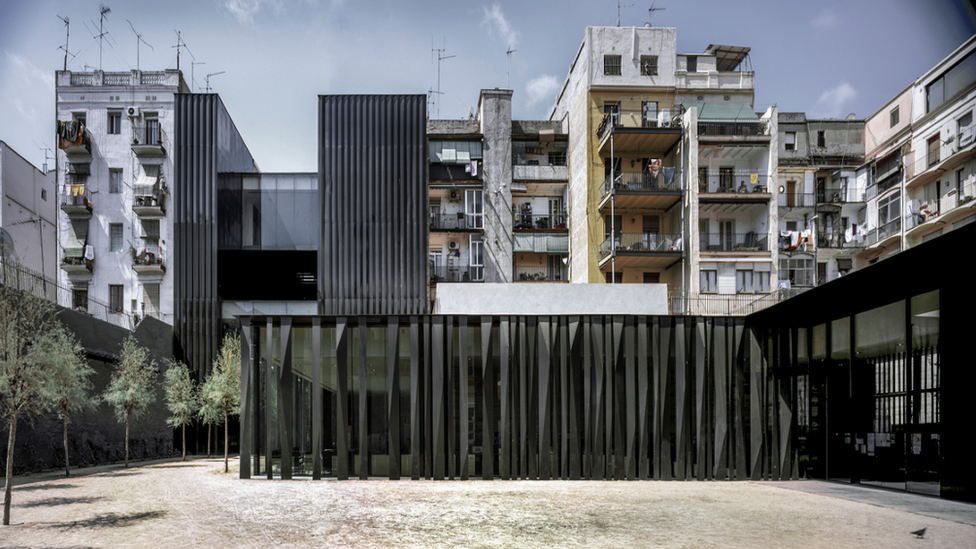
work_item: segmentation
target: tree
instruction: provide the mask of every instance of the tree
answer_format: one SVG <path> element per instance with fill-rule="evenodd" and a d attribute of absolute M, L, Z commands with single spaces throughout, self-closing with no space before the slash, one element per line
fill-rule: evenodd
<path fill-rule="evenodd" d="M 144 347 L 139 346 L 134 337 L 130 334 L 123 343 L 122 350 L 116 370 L 112 374 L 109 384 L 102 399 L 115 409 L 120 422 L 125 422 L 125 466 L 128 467 L 129 453 L 129 437 L 131 421 L 139 418 L 155 398 L 153 387 L 157 373 L 155 361 L 150 358 L 148 350 Z"/>
<path fill-rule="evenodd" d="M 229 471 L 228 448 L 228 417 L 239 415 L 241 391 L 240 383 L 241 367 L 240 338 L 235 334 L 227 334 L 223 339 L 218 357 L 215 361 L 213 371 L 204 383 L 201 389 L 203 402 L 215 407 L 223 415 L 224 427 L 224 443 L 225 473 Z"/>
<path fill-rule="evenodd" d="M 218 407 L 217 403 L 205 397 L 210 391 L 210 386 L 205 382 L 200 387 L 200 407 L 198 411 L 198 416 L 207 429 L 207 457 L 211 457 L 211 437 L 212 427 L 222 419 L 222 410 Z"/>
<path fill-rule="evenodd" d="M 95 405 L 89 397 L 92 384 L 90 377 L 94 373 L 84 356 L 82 348 L 73 335 L 59 325 L 54 334 L 54 345 L 51 351 L 52 376 L 50 377 L 51 387 L 50 397 L 53 405 L 63 423 L 63 441 L 65 453 L 65 475 L 70 477 L 69 460 L 68 425 L 71 416 Z"/>
<path fill-rule="evenodd" d="M 197 391 L 188 366 L 180 361 L 171 361 L 165 375 L 165 397 L 167 407 L 172 414 L 167 420 L 167 424 L 174 428 L 180 427 L 182 431 L 182 460 L 186 461 L 186 440 L 185 433 L 186 425 L 192 420 L 200 406 L 197 395 Z"/>
<path fill-rule="evenodd" d="M 9 525 L 15 442 L 18 420 L 30 413 L 38 413 L 51 404 L 52 349 L 57 343 L 54 333 L 59 327 L 53 303 L 18 289 L 18 269 L 5 263 L 0 271 L 3 278 L 0 282 L 0 413 L 9 423 L 3 517 L 3 525 Z"/>

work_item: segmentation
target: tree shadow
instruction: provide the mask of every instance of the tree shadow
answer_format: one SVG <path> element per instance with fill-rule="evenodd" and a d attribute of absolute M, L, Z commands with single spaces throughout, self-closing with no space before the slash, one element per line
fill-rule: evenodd
<path fill-rule="evenodd" d="M 36 483 L 30 483 L 12 487 L 12 491 L 28 491 L 41 490 L 64 489 L 76 488 L 78 485 L 70 484 L 40 484 L 41 480 Z"/>
<path fill-rule="evenodd" d="M 99 473 L 93 476 L 106 477 L 115 477 L 130 476 L 139 475 L 139 471 L 122 470 L 118 471 Z"/>
<path fill-rule="evenodd" d="M 27 503 L 15 504 L 18 507 L 22 507 L 26 508 L 37 507 L 61 505 L 78 504 L 88 504 L 103 499 L 102 497 L 77 497 L 73 498 L 67 497 L 52 497 Z"/>
<path fill-rule="evenodd" d="M 167 512 L 161 511 L 150 511 L 146 512 L 128 514 L 110 513 L 104 513 L 88 519 L 64 523 L 51 524 L 46 527 L 62 530 L 71 530 L 75 528 L 123 527 L 130 526 L 139 522 L 161 518 L 165 516 Z"/>

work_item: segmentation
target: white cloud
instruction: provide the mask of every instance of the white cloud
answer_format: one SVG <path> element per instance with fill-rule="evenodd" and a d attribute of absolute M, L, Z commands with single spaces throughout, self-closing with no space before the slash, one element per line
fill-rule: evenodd
<path fill-rule="evenodd" d="M 840 118 L 846 115 L 844 106 L 856 97 L 857 92 L 851 85 L 846 82 L 841 82 L 836 87 L 824 91 L 820 96 L 813 111 L 817 117 L 828 118 Z"/>
<path fill-rule="evenodd" d="M 54 91 L 54 78 L 50 71 L 42 70 L 33 64 L 26 58 L 20 55 L 5 52 L 7 59 L 19 74 L 18 76 L 26 83 L 30 83 L 33 81 L 38 81 L 50 89 Z"/>
<path fill-rule="evenodd" d="M 813 29 L 817 31 L 827 31 L 837 26 L 840 22 L 840 18 L 836 10 L 832 8 L 826 8 L 821 10 L 815 18 L 811 20 L 810 24 Z"/>
<path fill-rule="evenodd" d="M 548 75 L 541 75 L 530 80 L 526 86 L 526 90 L 528 97 L 528 104 L 531 106 L 543 101 L 553 101 L 555 94 L 559 87 L 559 83 L 555 77 Z"/>
<path fill-rule="evenodd" d="M 491 8 L 483 7 L 484 18 L 482 24 L 487 26 L 490 34 L 497 33 L 508 47 L 513 48 L 518 44 L 518 33 L 512 27 L 503 14 L 500 5 L 496 3 L 491 6 Z"/>

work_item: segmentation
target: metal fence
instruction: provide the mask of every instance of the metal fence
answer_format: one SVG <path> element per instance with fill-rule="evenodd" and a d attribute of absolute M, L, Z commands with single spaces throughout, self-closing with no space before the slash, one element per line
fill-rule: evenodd
<path fill-rule="evenodd" d="M 59 306 L 88 314 L 95 318 L 131 330 L 137 325 L 135 316 L 122 312 L 116 312 L 106 304 L 87 296 L 86 291 L 82 302 L 75 303 L 75 294 L 71 289 L 63 287 L 53 280 L 45 278 L 39 273 L 15 263 L 0 258 L 0 284 L 13 287 L 53 302 Z"/>
<path fill-rule="evenodd" d="M 680 293 L 669 294 L 669 313 L 673 315 L 714 316 L 746 316 L 764 309 L 804 292 L 809 288 L 794 288 L 792 289 L 778 289 L 766 294 L 702 294 L 691 296 Z"/>

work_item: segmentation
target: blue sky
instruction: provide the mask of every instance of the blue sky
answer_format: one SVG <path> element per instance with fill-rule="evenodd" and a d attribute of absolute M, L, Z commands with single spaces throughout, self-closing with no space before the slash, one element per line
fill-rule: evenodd
<path fill-rule="evenodd" d="M 426 93 L 437 88 L 437 48 L 444 48 L 440 81 L 441 93 L 429 110 L 443 118 L 465 118 L 482 88 L 513 88 L 513 116 L 518 119 L 544 118 L 580 44 L 585 26 L 616 25 L 617 1 L 533 0 L 486 2 L 366 0 L 176 0 L 163 2 L 102 0 L 111 9 L 106 24 L 109 35 L 101 57 L 104 71 L 127 71 L 137 67 L 137 39 L 129 23 L 153 49 L 143 43 L 138 50 L 141 70 L 176 68 L 176 30 L 180 30 L 191 54 L 181 56 L 181 68 L 202 92 L 208 72 L 212 89 L 220 94 L 260 167 L 266 171 L 316 171 L 316 95 L 335 93 Z M 653 25 L 677 28 L 678 53 L 698 53 L 712 43 L 752 47 L 750 62 L 756 73 L 756 111 L 777 103 L 781 111 L 803 111 L 812 117 L 841 118 L 852 112 L 866 118 L 974 33 L 974 22 L 966 3 L 956 0 L 853 0 L 798 3 L 779 0 L 685 2 L 658 0 Z M 70 18 L 69 70 L 98 68 L 98 0 L 0 0 L 0 138 L 38 167 L 45 161 L 40 147 L 54 145 L 54 73 L 63 66 L 65 27 L 58 16 Z M 639 26 L 647 22 L 649 2 L 628 1 L 621 10 L 621 26 Z"/>

